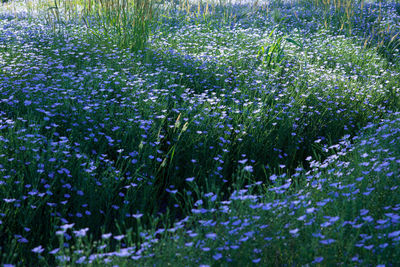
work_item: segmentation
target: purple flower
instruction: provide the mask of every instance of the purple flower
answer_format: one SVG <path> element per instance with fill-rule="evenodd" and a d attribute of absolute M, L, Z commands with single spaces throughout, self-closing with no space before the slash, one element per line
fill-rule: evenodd
<path fill-rule="evenodd" d="M 139 213 L 137 214 L 132 214 L 132 218 L 133 217 L 137 219 L 139 219 L 144 215 Z"/>
<path fill-rule="evenodd" d="M 78 231 L 73 231 L 73 233 L 74 233 L 76 237 L 82 237 L 86 236 L 86 234 L 89 229 L 90 228 L 83 228 L 85 229 L 76 230 Z"/>
<path fill-rule="evenodd" d="M 370 245 L 368 246 L 364 246 L 365 249 L 370 250 L 374 247 L 374 245 Z"/>
<path fill-rule="evenodd" d="M 315 260 L 311 263 L 315 263 L 313 264 L 318 263 L 319 263 L 323 261 L 324 258 L 322 257 L 317 257 L 313 259 Z"/>
<path fill-rule="evenodd" d="M 217 234 L 213 233 L 210 233 L 206 234 L 206 236 L 207 238 L 215 240 L 217 238 Z"/>
<path fill-rule="evenodd" d="M 336 241 L 333 239 L 328 239 L 324 240 L 321 240 L 320 243 L 326 245 L 328 245 L 333 243 Z"/>
<path fill-rule="evenodd" d="M 31 251 L 34 253 L 40 254 L 41 253 L 45 250 L 44 249 L 40 244 L 39 246 L 32 249 Z"/>
<path fill-rule="evenodd" d="M 123 239 L 125 236 L 126 235 L 117 235 L 119 236 L 114 236 L 114 239 L 119 241 Z"/>
<path fill-rule="evenodd" d="M 216 260 L 218 260 L 222 258 L 223 257 L 221 253 L 216 253 L 218 254 L 213 255 L 213 258 Z"/>
<path fill-rule="evenodd" d="M 74 224 L 74 223 L 70 224 L 66 224 L 59 227 L 64 231 L 67 231 L 65 230 L 69 229 L 73 228 Z"/>
<path fill-rule="evenodd" d="M 195 177 L 191 177 L 184 179 L 189 182 L 190 182 L 194 181 Z"/>
<path fill-rule="evenodd" d="M 298 233 L 299 231 L 299 229 L 297 228 L 295 229 L 293 229 L 288 232 L 293 235 L 294 235 Z"/>
<path fill-rule="evenodd" d="M 251 172 L 249 173 L 253 172 L 253 167 L 249 165 L 247 167 L 246 165 L 243 169 L 244 171 L 249 172 Z"/>
<path fill-rule="evenodd" d="M 48 253 L 51 254 L 56 254 L 60 249 L 61 248 L 57 248 L 52 250 Z"/>
<path fill-rule="evenodd" d="M 393 238 L 399 236 L 400 234 L 400 229 L 399 231 L 395 231 L 391 233 L 388 234 L 389 239 L 390 238 Z"/>
<path fill-rule="evenodd" d="M 110 233 L 105 233 L 107 234 L 102 234 L 102 239 L 108 239 L 113 235 Z"/>

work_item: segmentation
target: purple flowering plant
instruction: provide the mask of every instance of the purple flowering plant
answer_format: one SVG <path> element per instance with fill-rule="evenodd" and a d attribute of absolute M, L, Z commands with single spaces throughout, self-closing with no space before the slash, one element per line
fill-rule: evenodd
<path fill-rule="evenodd" d="M 399 264 L 400 218 L 399 170 L 400 158 L 400 86 L 399 46 L 400 16 L 398 3 L 350 1 L 343 5 L 324 1 L 276 1 L 272 3 L 221 3 L 185 1 L 161 2 L 149 0 L 43 2 L 11 0 L 0 5 L 0 263 L 6 266 L 23 265 L 164 265 L 296 265 L 380 265 L 395 266 Z M 277 40 L 286 41 L 278 47 Z M 264 60 L 259 60 L 262 49 Z"/>

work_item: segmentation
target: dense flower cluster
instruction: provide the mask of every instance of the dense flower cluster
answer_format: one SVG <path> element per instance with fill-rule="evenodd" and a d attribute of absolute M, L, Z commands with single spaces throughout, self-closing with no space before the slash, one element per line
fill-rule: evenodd
<path fill-rule="evenodd" d="M 301 168 L 281 185 L 270 186 L 267 195 L 250 194 L 255 187 L 262 186 L 261 182 L 246 186 L 246 188 L 233 192 L 228 201 L 217 201 L 214 193 L 205 194 L 203 200 L 199 200 L 194 204 L 193 215 L 175 223 L 174 227 L 166 229 L 160 228 L 153 232 L 143 233 L 142 237 L 146 240 L 138 250 L 134 247 L 106 253 L 94 254 L 86 259 L 88 263 L 101 259 L 107 261 L 120 256 L 136 261 L 144 262 L 150 258 L 163 257 L 154 253 L 169 249 L 178 257 L 183 256 L 182 261 L 203 263 L 198 259 L 207 260 L 207 264 L 222 260 L 229 262 L 238 260 L 236 251 L 243 250 L 247 252 L 239 255 L 255 263 L 261 262 L 262 253 L 275 253 L 279 248 L 283 263 L 292 260 L 299 263 L 340 262 L 347 264 L 365 264 L 377 261 L 386 262 L 389 266 L 398 264 L 398 248 L 400 244 L 399 215 L 400 206 L 398 194 L 399 188 L 398 184 L 400 157 L 398 148 L 400 144 L 400 117 L 398 113 L 376 125 L 371 124 L 364 128 L 366 134 L 352 138 L 346 137 L 333 148 L 338 151 L 321 163 L 309 159 L 314 166 L 308 172 Z M 303 189 L 290 190 L 289 186 L 298 176 L 307 181 Z M 295 257 L 291 258 L 290 254 L 302 249 L 311 251 L 305 258 Z M 341 247 L 347 247 L 346 256 L 326 252 L 335 251 Z M 291 243 L 298 240 L 310 240 L 302 244 L 303 248 L 292 247 Z M 349 233 L 345 239 L 337 233 Z M 387 258 L 379 258 L 383 255 L 392 255 Z M 160 245 L 160 241 L 168 243 Z M 193 249 L 197 250 L 192 256 Z M 382 196 L 384 190 L 387 194 Z M 362 205 L 352 206 L 357 203 Z"/>
<path fill-rule="evenodd" d="M 95 25 L 91 29 L 77 17 L 54 24 L 47 20 L 45 11 L 29 12 L 20 1 L 0 7 L 0 256 L 0 262 L 22 264 L 107 262 L 125 258 L 137 261 L 158 260 L 158 249 L 172 242 L 167 250 L 182 261 L 213 264 L 204 260 L 240 262 L 244 258 L 253 263 L 314 263 L 339 261 L 360 263 L 369 259 L 379 264 L 378 253 L 395 256 L 400 234 L 399 230 L 398 167 L 400 156 L 397 152 L 399 136 L 398 108 L 400 95 L 399 41 L 400 15 L 395 4 L 367 5 L 355 13 L 351 28 L 341 29 L 333 19 L 327 27 L 320 18 L 326 12 L 299 4 L 297 8 L 290 4 L 270 5 L 271 11 L 251 5 L 218 6 L 201 16 L 170 8 L 156 22 L 147 48 L 138 52 L 117 45 L 110 39 L 100 40 L 91 32 L 102 33 Z M 301 237 L 309 241 L 316 254 L 288 255 Z M 338 251 L 351 246 L 349 255 L 328 254 L 332 246 Z M 353 243 L 346 243 L 338 233 L 351 237 Z M 363 136 L 359 130 L 377 129 Z M 171 222 L 176 221 L 173 227 L 159 226 Z M 9 9 L 12 4 L 20 8 L 18 12 Z M 346 210 L 346 217 L 339 215 L 339 210 Z M 341 159 L 350 154 L 353 161 Z"/>

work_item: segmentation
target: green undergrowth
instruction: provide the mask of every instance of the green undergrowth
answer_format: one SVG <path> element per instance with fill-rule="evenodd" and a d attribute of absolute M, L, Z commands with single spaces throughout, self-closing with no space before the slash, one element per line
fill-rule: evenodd
<path fill-rule="evenodd" d="M 0 21 L 0 262 L 24 265 L 43 265 L 106 264 L 111 260 L 122 265 L 205 264 L 271 265 L 321 263 L 331 264 L 379 263 L 396 256 L 397 196 L 383 193 L 386 184 L 396 192 L 398 154 L 388 146 L 397 144 L 396 122 L 386 121 L 388 114 L 398 111 L 400 95 L 397 38 L 393 33 L 398 27 L 390 5 L 381 7 L 381 18 L 370 10 L 361 17 L 370 20 L 379 34 L 366 37 L 360 34 L 373 32 L 370 23 L 337 30 L 337 17 L 332 16 L 329 28 L 319 16 L 323 10 L 298 3 L 299 9 L 285 3 L 269 6 L 214 5 L 207 3 L 192 5 L 187 2 L 175 7 L 146 1 L 112 1 L 108 2 L 72 1 L 63 3 L 29 2 L 26 13 L 15 11 L 11 3 L 3 6 Z M 381 130 L 360 132 L 365 126 L 382 122 Z M 383 32 L 382 17 L 393 29 Z M 356 152 L 363 149 L 369 156 L 358 158 Z M 371 5 L 369 9 L 379 11 L 379 5 Z M 377 171 L 366 173 L 372 165 Z M 14 1 L 23 8 L 25 2 Z M 166 12 L 153 17 L 153 12 Z M 115 257 L 130 258 L 126 262 Z M 143 15 L 147 20 L 138 22 Z"/>
<path fill-rule="evenodd" d="M 322 162 L 309 159 L 314 167 L 309 172 L 301 169 L 294 176 L 278 177 L 274 186 L 266 187 L 260 183 L 250 184 L 246 188 L 238 187 L 227 201 L 218 201 L 213 193 L 203 194 L 202 199 L 195 204 L 192 215 L 166 229 L 154 229 L 142 234 L 145 241 L 140 248 L 136 248 L 134 243 L 125 244 L 127 248 L 111 253 L 104 253 L 101 257 L 109 258 L 110 264 L 147 266 L 154 265 L 166 265 L 183 266 L 190 265 L 229 266 L 234 265 L 251 266 L 257 263 L 264 265 L 342 264 L 355 266 L 360 264 L 377 265 L 382 264 L 397 265 L 399 256 L 398 246 L 400 233 L 397 226 L 399 219 L 396 211 L 400 208 L 399 189 L 400 121 L 397 114 L 388 117 L 376 125 L 370 124 L 360 136 L 342 140 L 334 149 L 337 153 Z M 71 257 L 72 262 L 91 250 L 86 249 L 80 255 L 69 254 L 68 250 L 61 253 Z M 242 179 L 252 175 L 247 172 L 242 172 Z"/>

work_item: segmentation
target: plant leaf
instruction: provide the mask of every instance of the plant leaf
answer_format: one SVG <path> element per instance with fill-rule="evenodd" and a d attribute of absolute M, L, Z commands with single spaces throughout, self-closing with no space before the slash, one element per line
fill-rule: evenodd
<path fill-rule="evenodd" d="M 303 45 L 301 44 L 300 44 L 294 40 L 290 38 L 286 38 L 286 42 L 287 41 L 303 49 Z"/>

